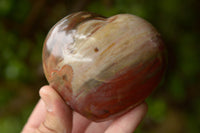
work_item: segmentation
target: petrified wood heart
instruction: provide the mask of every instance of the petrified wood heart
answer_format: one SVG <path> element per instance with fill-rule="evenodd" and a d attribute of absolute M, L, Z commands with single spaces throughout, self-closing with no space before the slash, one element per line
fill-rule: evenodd
<path fill-rule="evenodd" d="M 165 48 L 160 36 L 153 26 L 146 21 L 136 16 L 128 14 L 121 14 L 106 18 L 92 13 L 84 12 L 79 12 L 67 16 L 58 22 L 49 32 L 44 44 L 43 53 L 43 65 L 45 74 L 48 81 L 53 88 L 57 90 L 62 97 L 70 107 L 89 119 L 96 121 L 103 121 L 120 115 L 133 108 L 144 100 L 158 85 L 164 73 L 166 66 L 166 61 Z"/>

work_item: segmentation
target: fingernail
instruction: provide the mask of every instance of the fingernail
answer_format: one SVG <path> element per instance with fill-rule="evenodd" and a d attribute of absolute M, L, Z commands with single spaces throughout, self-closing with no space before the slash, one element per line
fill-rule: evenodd
<path fill-rule="evenodd" d="M 53 110 L 53 105 L 52 107 L 53 103 L 52 105 L 52 100 L 49 94 L 48 95 L 48 90 L 44 89 L 46 88 L 41 88 L 40 93 L 41 98 L 45 104 L 46 108 L 46 109 L 48 112 L 52 112 Z"/>

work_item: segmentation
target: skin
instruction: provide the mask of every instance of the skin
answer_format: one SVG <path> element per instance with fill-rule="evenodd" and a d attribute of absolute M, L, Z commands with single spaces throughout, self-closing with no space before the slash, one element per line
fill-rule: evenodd
<path fill-rule="evenodd" d="M 49 86 L 45 86 L 41 88 L 39 93 L 41 98 L 30 116 L 27 122 L 22 131 L 22 133 L 95 133 L 132 133 L 137 127 L 144 117 L 147 111 L 147 104 L 143 103 L 139 105 L 132 110 L 121 116 L 113 120 L 97 123 L 91 121 L 82 116 L 77 113 L 72 111 L 70 107 L 66 105 L 62 98 L 60 96 L 54 89 Z"/>

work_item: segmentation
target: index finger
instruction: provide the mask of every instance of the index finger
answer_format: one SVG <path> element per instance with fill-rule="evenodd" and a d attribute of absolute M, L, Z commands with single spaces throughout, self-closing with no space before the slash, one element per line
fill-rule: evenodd
<path fill-rule="evenodd" d="M 132 133 L 137 127 L 142 120 L 145 115 L 147 112 L 147 104 L 145 103 L 143 103 L 139 105 L 124 115 L 116 119 L 107 129 L 105 133 Z"/>

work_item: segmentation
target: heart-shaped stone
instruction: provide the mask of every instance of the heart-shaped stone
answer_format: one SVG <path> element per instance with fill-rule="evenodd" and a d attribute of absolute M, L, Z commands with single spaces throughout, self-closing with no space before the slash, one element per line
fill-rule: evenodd
<path fill-rule="evenodd" d="M 71 108 L 88 118 L 94 121 L 102 121 L 121 115 L 134 107 L 140 103 L 157 87 L 164 73 L 166 66 L 166 50 L 160 36 L 153 26 L 146 21 L 136 16 L 128 14 L 121 14 L 106 18 L 92 13 L 84 12 L 79 12 L 67 16 L 58 22 L 49 32 L 44 44 L 43 53 L 43 66 L 46 77 L 50 85 L 59 92 L 62 97 Z"/>

